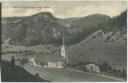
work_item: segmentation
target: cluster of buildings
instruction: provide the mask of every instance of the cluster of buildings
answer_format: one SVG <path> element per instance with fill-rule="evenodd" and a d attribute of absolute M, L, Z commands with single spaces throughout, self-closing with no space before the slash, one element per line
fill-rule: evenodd
<path fill-rule="evenodd" d="M 69 63 L 68 55 L 66 51 L 65 43 L 64 42 L 64 38 L 63 40 L 63 44 L 61 48 L 61 59 L 57 60 L 55 60 L 55 57 L 50 56 L 50 58 L 53 58 L 49 61 L 48 61 L 47 65 L 43 67 L 54 68 L 64 68 L 66 65 L 67 64 Z M 87 71 L 99 73 L 101 72 L 100 67 L 101 64 L 96 63 L 92 61 L 89 62 L 85 64 L 85 68 Z"/>
<path fill-rule="evenodd" d="M 61 48 L 61 59 L 57 60 L 54 59 L 56 58 L 51 56 L 52 59 L 46 64 L 48 65 L 43 67 L 55 68 L 64 68 L 66 66 L 68 59 L 68 55 L 66 53 L 66 49 L 64 41 L 64 37 L 63 40 L 63 44 Z"/>
<path fill-rule="evenodd" d="M 66 47 L 64 41 L 64 37 L 63 39 L 63 44 L 60 51 L 61 55 L 59 53 L 58 57 L 56 54 L 57 57 L 54 57 L 54 55 L 48 55 L 44 57 L 44 58 L 48 59 L 46 63 L 48 64 L 46 64 L 42 67 L 53 68 L 65 68 L 66 64 L 70 63 L 69 62 L 68 53 L 67 55 Z M 84 66 L 87 71 L 91 72 L 95 72 L 100 73 L 101 72 L 100 67 L 101 64 L 96 63 L 92 61 L 89 62 L 84 65 L 86 66 Z"/>

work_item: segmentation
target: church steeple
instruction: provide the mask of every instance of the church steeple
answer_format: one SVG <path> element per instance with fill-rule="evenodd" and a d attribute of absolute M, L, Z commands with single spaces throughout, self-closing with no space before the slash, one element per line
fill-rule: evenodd
<path fill-rule="evenodd" d="M 63 46 L 65 46 L 65 40 L 63 36 Z"/>
<path fill-rule="evenodd" d="M 67 64 L 69 63 L 69 61 L 68 57 L 69 59 L 68 54 L 66 50 L 65 39 L 63 36 L 63 43 L 61 49 L 61 56 L 63 56 L 64 57 Z"/>
<path fill-rule="evenodd" d="M 61 57 L 62 55 L 65 59 L 66 58 L 65 47 L 65 40 L 63 36 L 63 43 L 61 49 Z"/>

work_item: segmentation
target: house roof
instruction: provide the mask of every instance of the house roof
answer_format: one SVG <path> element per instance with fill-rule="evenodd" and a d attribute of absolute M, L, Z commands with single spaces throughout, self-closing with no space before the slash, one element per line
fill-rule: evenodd
<path fill-rule="evenodd" d="M 48 62 L 54 62 L 61 61 L 65 61 L 64 56 L 63 58 L 60 54 L 60 56 L 52 55 L 47 55 L 46 57 L 48 60 Z"/>
<path fill-rule="evenodd" d="M 88 62 L 84 65 L 92 64 L 91 63 L 96 65 L 99 66 L 103 65 L 105 62 L 100 60 L 99 61 L 95 60 L 92 60 Z"/>
<path fill-rule="evenodd" d="M 38 61 L 47 63 L 48 62 L 54 62 L 61 61 L 65 61 L 65 58 L 62 56 L 61 56 L 59 52 L 58 53 L 52 54 L 45 54 L 47 55 L 43 54 L 39 54 L 37 58 Z"/>

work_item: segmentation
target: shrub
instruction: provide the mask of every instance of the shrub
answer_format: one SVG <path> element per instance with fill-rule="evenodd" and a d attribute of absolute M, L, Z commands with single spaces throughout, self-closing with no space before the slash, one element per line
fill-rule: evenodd
<path fill-rule="evenodd" d="M 112 70 L 111 66 L 107 63 L 104 63 L 104 64 L 100 66 L 101 71 L 105 72 L 110 71 Z"/>

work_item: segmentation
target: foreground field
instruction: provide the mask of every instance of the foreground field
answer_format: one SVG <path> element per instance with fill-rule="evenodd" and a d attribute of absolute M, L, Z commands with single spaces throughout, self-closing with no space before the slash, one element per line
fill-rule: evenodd
<path fill-rule="evenodd" d="M 123 81 L 125 80 L 114 79 L 109 77 L 105 77 L 100 75 L 91 74 L 87 72 L 83 72 L 75 71 L 72 70 L 67 68 L 63 69 L 56 69 L 52 68 L 54 69 L 50 68 L 52 69 L 48 68 L 38 67 L 33 66 L 30 64 L 26 64 L 24 67 L 25 70 L 33 75 L 37 74 L 38 73 L 40 77 L 40 78 L 45 79 L 51 81 L 58 82 L 62 81 L 60 82 L 70 82 L 68 81 L 73 82 L 83 82 L 87 81 L 85 82 L 90 81 L 90 82 L 95 81 L 99 82 L 106 81 L 114 81 L 112 82 L 117 81 Z M 21 56 L 17 54 L 5 54 L 7 55 L 2 55 L 2 60 L 10 61 L 11 56 L 15 56 L 21 58 L 24 56 L 21 54 L 23 56 Z"/>
<path fill-rule="evenodd" d="M 24 68 L 16 66 L 13 66 L 10 62 L 6 61 L 0 61 L 2 62 L 1 69 L 2 74 L 1 72 L 2 79 L 1 77 L 2 82 L 46 82 L 48 81 L 41 78 L 31 74 L 32 73 L 27 72 Z"/>
<path fill-rule="evenodd" d="M 120 80 L 106 77 L 98 75 L 93 74 L 86 72 L 80 72 L 74 71 L 70 69 L 59 69 L 49 68 L 45 68 L 30 66 L 25 66 L 24 68 L 29 72 L 33 74 L 39 73 L 40 77 L 51 81 L 58 82 L 94 82 L 92 81 L 99 82 L 114 82 L 119 81 L 117 82 L 122 81 L 124 80 Z"/>

